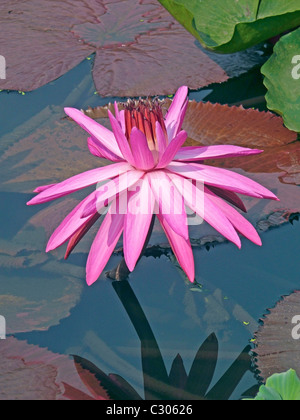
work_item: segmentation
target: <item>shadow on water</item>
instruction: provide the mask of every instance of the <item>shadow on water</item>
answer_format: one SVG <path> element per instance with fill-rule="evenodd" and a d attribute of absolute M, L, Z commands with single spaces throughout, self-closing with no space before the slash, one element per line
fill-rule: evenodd
<path fill-rule="evenodd" d="M 162 355 L 149 323 L 128 281 L 114 281 L 112 284 L 132 323 L 141 342 L 141 354 L 145 400 L 228 400 L 243 376 L 251 367 L 250 346 L 246 346 L 238 357 L 225 373 L 211 389 L 209 388 L 214 375 L 218 359 L 218 340 L 213 332 L 200 347 L 193 361 L 189 374 L 187 374 L 180 354 L 177 355 L 172 364 L 169 374 L 164 363 Z M 110 398 L 116 400 L 135 400 L 142 399 L 125 379 L 115 374 L 106 374 L 89 361 L 79 356 L 73 356 L 79 374 L 85 384 L 91 389 L 92 377 L 96 378 L 97 382 L 93 393 L 96 399 L 103 397 L 103 392 L 99 395 L 98 390 L 104 389 Z M 71 399 L 75 397 L 85 399 L 89 398 L 70 386 L 66 386 L 66 396 Z"/>

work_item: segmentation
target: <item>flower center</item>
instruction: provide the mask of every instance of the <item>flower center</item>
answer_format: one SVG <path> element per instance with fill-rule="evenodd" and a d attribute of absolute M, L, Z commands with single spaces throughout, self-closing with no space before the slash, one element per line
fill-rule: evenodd
<path fill-rule="evenodd" d="M 167 133 L 166 129 L 162 110 L 159 101 L 156 99 L 152 101 L 150 100 L 138 99 L 140 100 L 129 100 L 125 106 L 125 114 L 126 136 L 129 142 L 130 140 L 130 135 L 134 126 L 144 133 L 147 139 L 148 143 L 149 149 L 153 151 L 157 149 L 156 122 L 159 122 L 167 138 Z"/>

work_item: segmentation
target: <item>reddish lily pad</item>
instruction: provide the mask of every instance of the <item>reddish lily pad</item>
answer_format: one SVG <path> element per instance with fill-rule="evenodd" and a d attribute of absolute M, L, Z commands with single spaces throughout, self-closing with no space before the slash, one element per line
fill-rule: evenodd
<path fill-rule="evenodd" d="M 279 177 L 283 183 L 300 184 L 300 144 L 297 140 L 297 133 L 286 129 L 283 124 L 283 120 L 270 112 L 263 112 L 253 109 L 245 109 L 241 107 L 230 107 L 225 105 L 191 102 L 185 119 L 183 128 L 187 130 L 189 137 L 186 145 L 195 146 L 201 144 L 205 145 L 220 144 L 230 144 L 261 149 L 265 152 L 259 155 L 237 158 L 230 158 L 219 160 L 211 160 L 207 163 L 228 168 L 240 168 L 249 173 L 280 173 Z"/>
<path fill-rule="evenodd" d="M 38 125 L 34 121 L 25 123 L 26 127 L 29 125 L 31 129 L 27 129 L 28 135 L 21 134 L 19 127 L 14 131 L 2 137 L 1 142 L 2 146 L 14 142 L 15 146 L 9 147 L 2 154 L 0 158 L 3 171 L 1 191 L 27 192 L 31 192 L 37 185 L 36 179 L 40 185 L 54 183 L 80 172 L 99 166 L 99 160 L 88 152 L 85 133 L 80 127 L 64 118 L 65 115 L 60 107 L 49 108 L 42 111 L 38 117 Z M 100 164 L 104 164 L 103 160 Z"/>
<path fill-rule="evenodd" d="M 180 85 L 187 84 L 194 90 L 209 84 L 224 81 L 228 78 L 224 70 L 195 45 L 194 38 L 155 0 L 131 0 L 75 1 L 45 0 L 41 3 L 36 0 L 14 0 L 0 5 L 0 54 L 6 59 L 6 80 L 0 80 L 0 89 L 30 91 L 38 88 L 56 79 L 77 65 L 88 56 L 95 53 L 93 75 L 97 91 L 103 96 L 123 96 L 166 95 L 174 92 Z"/>
<path fill-rule="evenodd" d="M 6 317 L 8 334 L 36 331 L 45 331 L 51 327 L 59 324 L 61 320 L 69 316 L 71 310 L 78 302 L 80 298 L 83 285 L 83 281 L 76 278 L 71 275 L 67 275 L 67 265 L 64 266 L 64 272 L 61 274 L 53 270 L 50 259 L 45 255 L 43 247 L 38 251 L 29 252 L 24 246 L 21 252 L 27 255 L 24 261 L 19 261 L 17 269 L 13 267 L 14 259 L 19 257 L 0 255 L 1 273 L 1 291 L 0 298 L 1 314 Z M 29 269 L 26 266 L 26 260 L 31 260 L 31 264 L 39 267 Z M 9 271 L 3 269 L 5 265 L 9 265 Z M 41 265 L 42 257 L 44 261 Z"/>
<path fill-rule="evenodd" d="M 59 263 L 57 264 L 56 257 L 45 253 L 45 245 L 47 238 L 55 227 L 55 211 L 52 211 L 52 218 L 46 215 L 46 219 L 40 220 L 45 212 L 41 211 L 33 219 L 33 223 L 29 222 L 24 224 L 19 232 L 8 239 L 0 238 L 0 282 L 1 286 L 0 299 L 1 314 L 6 317 L 7 329 L 7 334 L 21 333 L 35 331 L 45 331 L 51 327 L 57 325 L 71 314 L 71 309 L 79 302 L 84 283 L 83 278 L 85 269 L 67 264 L 63 264 L 63 272 Z M 59 207 L 55 206 L 56 211 L 64 212 Z M 71 200 L 70 206 L 75 205 L 75 200 Z M 48 219 L 49 223 L 48 228 L 44 221 Z M 59 203 L 65 206 L 67 202 Z M 24 206 L 26 200 L 24 194 Z"/>
<path fill-rule="evenodd" d="M 82 383 L 78 378 L 77 372 L 72 361 L 68 356 L 55 354 L 47 350 L 34 345 L 30 345 L 25 341 L 20 341 L 11 336 L 5 340 L 0 341 L 0 355 L 1 359 L 0 372 L 0 400 L 65 400 L 65 391 L 67 386 L 71 384 L 77 388 L 79 392 L 90 394 L 88 389 L 84 387 Z"/>
<path fill-rule="evenodd" d="M 284 127 L 282 119 L 270 112 L 263 112 L 253 109 L 244 109 L 241 105 L 240 107 L 191 101 L 185 118 L 183 128 L 187 130 L 190 141 L 188 141 L 188 145 L 199 145 L 199 143 L 204 145 L 219 144 L 237 144 L 241 146 L 255 147 L 265 149 L 269 147 L 283 146 L 293 142 L 297 139 L 297 133 L 288 130 Z"/>
<path fill-rule="evenodd" d="M 261 326 L 255 335 L 256 341 L 256 345 L 254 350 L 255 356 L 255 363 L 261 377 L 264 381 L 273 374 L 284 372 L 290 369 L 294 369 L 300 376 L 300 369 L 299 332 L 299 319 L 300 291 L 295 291 L 288 296 L 284 296 L 272 309 L 269 309 L 269 313 L 263 317 Z"/>

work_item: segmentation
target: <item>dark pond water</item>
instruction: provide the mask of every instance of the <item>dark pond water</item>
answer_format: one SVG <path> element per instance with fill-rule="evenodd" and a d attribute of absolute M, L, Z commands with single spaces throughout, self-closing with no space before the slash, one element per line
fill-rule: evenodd
<path fill-rule="evenodd" d="M 4 340 L 0 342 L 2 357 L 11 362 L 2 376 L 0 396 L 14 397 L 10 369 L 20 386 L 19 397 L 26 387 L 30 367 L 50 364 L 56 367 L 56 383 L 67 382 L 76 388 L 80 387 L 81 380 L 75 371 L 68 376 L 67 368 L 56 366 L 56 357 L 48 354 L 57 354 L 73 363 L 69 355 L 76 355 L 90 361 L 106 374 L 113 373 L 121 376 L 144 398 L 143 372 L 155 375 L 158 380 L 164 377 L 162 359 L 168 373 L 178 353 L 188 373 L 201 344 L 210 338 L 196 372 L 201 383 L 208 382 L 208 390 L 215 390 L 209 396 L 214 399 L 223 398 L 239 399 L 244 392 L 258 383 L 253 370 L 249 369 L 249 361 L 245 354 L 239 368 L 227 372 L 245 347 L 252 344 L 253 333 L 257 330 L 259 320 L 282 296 L 300 288 L 299 236 L 300 225 L 296 220 L 262 233 L 263 247 L 257 247 L 244 239 L 241 251 L 226 242 L 212 247 L 194 247 L 197 286 L 192 287 L 185 279 L 168 250 L 158 247 L 143 257 L 127 282 L 114 283 L 103 275 L 93 287 L 86 287 L 84 273 L 87 250 L 75 254 L 65 263 L 58 254 L 44 255 L 45 235 L 38 222 L 28 228 L 28 221 L 39 214 L 40 208 L 28 208 L 25 204 L 31 196 L 25 181 L 23 193 L 19 185 L 16 189 L 13 181 L 30 169 L 31 162 L 18 168 L 13 156 L 0 171 L 2 177 L 6 182 L 0 194 L 1 229 L 0 234 L 0 313 L 7 319 L 7 340 L 3 351 Z M 9 134 L 25 124 L 47 106 L 71 106 L 80 108 L 106 104 L 115 98 L 102 99 L 95 95 L 90 73 L 91 61 L 86 60 L 78 67 L 53 83 L 32 93 L 0 92 L 1 113 L 0 138 L 9 138 Z M 203 89 L 190 95 L 191 99 L 232 104 L 240 104 L 265 110 L 264 96 L 265 92 L 258 65 L 232 79 L 228 83 Z M 47 371 L 43 370 L 40 376 L 45 389 L 42 398 L 52 397 L 52 387 L 47 382 Z M 121 259 L 116 253 L 108 263 L 107 270 L 115 267 Z M 209 369 L 202 368 L 218 360 L 211 383 Z M 10 355 L 22 365 L 17 376 Z M 146 396 L 151 395 L 153 384 L 146 382 Z M 226 389 L 235 382 L 231 395 L 226 395 Z M 14 144 L 2 144 L 2 153 Z M 165 395 L 167 386 L 163 385 L 160 397 Z M 50 384 L 53 379 L 52 370 L 48 378 Z M 218 353 L 212 343 L 218 342 Z M 218 388 L 212 388 L 222 378 Z M 48 348 L 47 356 L 42 352 Z"/>

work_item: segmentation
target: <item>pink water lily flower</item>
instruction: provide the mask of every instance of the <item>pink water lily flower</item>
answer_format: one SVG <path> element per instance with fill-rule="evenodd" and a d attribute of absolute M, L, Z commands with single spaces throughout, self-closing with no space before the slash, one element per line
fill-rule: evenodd
<path fill-rule="evenodd" d="M 66 253 L 66 258 L 105 209 L 106 213 L 90 249 L 86 267 L 87 282 L 89 286 L 99 278 L 122 234 L 123 240 L 124 257 L 129 270 L 133 270 L 140 256 L 150 227 L 153 215 L 155 213 L 169 241 L 175 256 L 191 282 L 195 276 L 193 252 L 189 239 L 187 209 L 191 209 L 230 241 L 241 247 L 240 233 L 256 244 L 261 246 L 261 241 L 255 229 L 241 214 L 236 208 L 245 211 L 245 207 L 237 194 L 260 198 L 277 199 L 275 195 L 264 187 L 250 179 L 234 172 L 204 164 L 203 160 L 261 153 L 261 150 L 252 149 L 229 145 L 221 145 L 190 147 L 183 147 L 188 134 L 181 129 L 188 104 L 188 87 L 182 86 L 177 92 L 164 118 L 159 100 L 128 101 L 121 111 L 115 102 L 115 116 L 108 110 L 112 132 L 78 110 L 73 108 L 66 108 L 64 112 L 89 133 L 88 146 L 91 153 L 97 157 L 104 158 L 112 162 L 108 166 L 96 168 L 74 176 L 60 183 L 39 187 L 35 191 L 38 195 L 29 201 L 29 205 L 44 203 L 58 198 L 92 185 L 96 186 L 95 190 L 73 209 L 56 229 L 50 238 L 46 251 L 50 251 L 69 241 Z"/>

